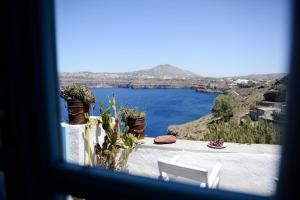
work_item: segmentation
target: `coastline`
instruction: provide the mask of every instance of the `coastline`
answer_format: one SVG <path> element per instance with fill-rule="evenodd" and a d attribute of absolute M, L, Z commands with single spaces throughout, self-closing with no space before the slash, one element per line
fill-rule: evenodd
<path fill-rule="evenodd" d="M 175 135 L 178 139 L 197 140 L 201 140 L 205 137 L 203 136 L 210 133 L 208 127 L 207 129 L 207 124 L 214 120 L 214 118 L 211 113 L 207 115 L 203 116 L 196 120 L 188 122 L 183 124 L 177 125 L 172 125 L 168 126 L 167 135 Z"/>
<path fill-rule="evenodd" d="M 106 86 L 105 87 L 99 86 L 91 86 L 86 88 L 93 89 L 123 89 L 121 88 L 128 89 L 134 89 L 132 90 L 141 89 L 174 89 L 190 89 L 196 91 L 194 92 L 205 93 L 211 93 L 222 94 L 226 91 L 222 90 L 212 89 L 203 89 L 192 87 L 173 87 L 157 86 L 153 86 L 135 87 L 124 87 Z"/>

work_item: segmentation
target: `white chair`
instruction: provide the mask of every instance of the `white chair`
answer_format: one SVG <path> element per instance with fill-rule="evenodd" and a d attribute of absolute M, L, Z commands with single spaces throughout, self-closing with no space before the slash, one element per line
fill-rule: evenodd
<path fill-rule="evenodd" d="M 169 161 L 165 160 L 158 160 L 159 178 L 165 181 L 175 180 L 180 177 L 187 179 L 193 180 L 195 182 L 199 183 L 200 188 L 201 187 L 214 188 L 218 188 L 219 186 L 219 182 L 220 178 L 219 176 L 222 165 L 219 163 L 216 164 L 211 172 L 209 174 L 207 169 L 197 167 L 188 165 L 181 163 L 175 161 L 179 158 L 177 157 Z"/>

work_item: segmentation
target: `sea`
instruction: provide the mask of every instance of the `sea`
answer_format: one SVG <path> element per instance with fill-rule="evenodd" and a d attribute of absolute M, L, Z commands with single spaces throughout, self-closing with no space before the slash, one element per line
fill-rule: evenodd
<path fill-rule="evenodd" d="M 96 98 L 96 102 L 90 112 L 90 115 L 95 116 L 99 116 L 100 113 L 99 108 L 101 100 L 104 100 L 104 107 L 108 107 L 108 98 L 110 98 L 114 95 L 117 103 L 117 107 L 123 106 L 131 108 L 136 108 L 141 111 L 145 112 L 146 116 L 145 129 L 145 136 L 154 137 L 166 134 L 168 126 L 173 125 L 177 125 L 192 121 L 211 113 L 211 107 L 218 94 L 214 93 L 207 93 L 197 92 L 192 89 L 141 89 L 119 88 L 93 88 L 90 89 Z M 68 120 L 68 115 L 66 105 L 63 99 L 60 99 L 61 115 L 61 120 L 66 121 Z"/>

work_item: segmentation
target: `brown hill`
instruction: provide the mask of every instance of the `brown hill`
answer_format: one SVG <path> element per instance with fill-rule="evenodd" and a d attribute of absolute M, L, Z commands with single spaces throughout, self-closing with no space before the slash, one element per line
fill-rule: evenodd
<path fill-rule="evenodd" d="M 133 76 L 145 77 L 152 78 L 178 78 L 182 79 L 191 78 L 196 78 L 201 76 L 187 70 L 184 70 L 174 66 L 167 64 L 163 64 L 165 65 L 159 65 L 155 67 L 148 69 L 131 72 L 127 73 L 130 74 Z"/>

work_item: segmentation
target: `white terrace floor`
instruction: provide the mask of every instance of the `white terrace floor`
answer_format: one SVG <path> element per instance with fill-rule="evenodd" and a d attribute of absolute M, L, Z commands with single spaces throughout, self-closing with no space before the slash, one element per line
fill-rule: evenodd
<path fill-rule="evenodd" d="M 207 147 L 208 142 L 184 140 L 177 140 L 177 142 L 173 144 L 169 144 L 159 145 L 153 144 L 153 138 L 145 138 L 144 143 L 139 146 L 130 156 L 128 161 L 129 173 L 132 174 L 145 176 L 155 178 L 159 176 L 158 172 L 157 159 L 170 159 L 176 155 L 180 155 L 178 162 L 209 169 L 209 170 L 219 161 L 222 165 L 220 177 L 220 189 L 263 195 L 272 195 L 276 189 L 276 183 L 274 178 L 277 178 L 279 164 L 280 158 L 281 146 L 277 145 L 251 144 L 253 145 L 244 144 L 228 143 L 226 149 L 212 149 Z"/>

